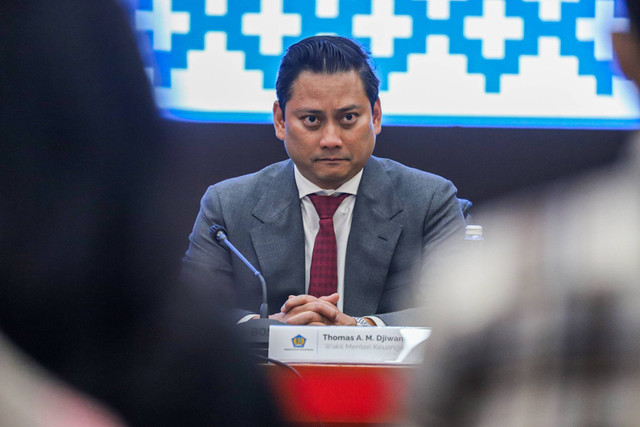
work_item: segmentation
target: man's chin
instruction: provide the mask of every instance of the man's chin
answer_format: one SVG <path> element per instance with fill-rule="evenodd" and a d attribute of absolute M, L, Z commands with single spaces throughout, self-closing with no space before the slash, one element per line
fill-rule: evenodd
<path fill-rule="evenodd" d="M 319 186 L 324 189 L 336 189 L 350 179 L 348 174 L 340 173 L 342 174 L 322 174 L 317 176 L 315 184 Z"/>

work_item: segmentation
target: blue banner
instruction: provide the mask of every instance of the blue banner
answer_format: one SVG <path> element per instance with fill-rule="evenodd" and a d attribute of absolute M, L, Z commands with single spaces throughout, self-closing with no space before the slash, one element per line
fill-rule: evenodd
<path fill-rule="evenodd" d="M 208 121 L 269 123 L 275 94 L 274 88 L 279 61 L 288 46 L 305 37 L 317 34 L 338 34 L 356 39 L 372 53 L 381 82 L 381 98 L 384 124 L 439 126 L 557 127 L 598 128 L 638 128 L 640 123 L 640 111 L 634 86 L 621 75 L 614 65 L 610 32 L 624 30 L 628 25 L 620 0 L 235 0 L 141 0 L 135 12 L 135 23 L 153 54 L 153 64 L 147 68 L 160 106 L 169 114 L 177 118 Z"/>

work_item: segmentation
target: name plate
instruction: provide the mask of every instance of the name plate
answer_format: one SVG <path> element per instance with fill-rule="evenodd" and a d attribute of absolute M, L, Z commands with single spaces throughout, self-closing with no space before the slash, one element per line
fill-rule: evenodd
<path fill-rule="evenodd" d="M 422 343 L 430 336 L 431 328 L 405 327 L 368 327 L 334 326 L 304 326 L 270 325 L 268 357 L 285 362 L 324 363 L 358 363 L 381 364 L 419 364 L 422 360 Z"/>

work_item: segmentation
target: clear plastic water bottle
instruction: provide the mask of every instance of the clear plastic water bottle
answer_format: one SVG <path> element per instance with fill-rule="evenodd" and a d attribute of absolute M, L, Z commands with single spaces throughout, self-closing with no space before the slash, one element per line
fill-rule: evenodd
<path fill-rule="evenodd" d="M 483 235 L 483 227 L 480 225 L 467 225 L 465 231 L 465 236 L 464 240 L 467 241 L 482 241 L 484 240 Z"/>

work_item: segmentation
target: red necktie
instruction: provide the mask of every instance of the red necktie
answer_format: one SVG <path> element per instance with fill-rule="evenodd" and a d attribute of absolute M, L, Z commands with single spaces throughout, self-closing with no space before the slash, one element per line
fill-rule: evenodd
<path fill-rule="evenodd" d="M 329 295 L 337 291 L 337 251 L 335 233 L 333 225 L 333 216 L 341 203 L 349 194 L 342 194 L 338 196 L 329 196 L 311 195 L 309 196 L 320 218 L 320 225 L 318 233 L 315 240 L 311 264 L 309 290 L 308 294 L 318 297 Z"/>

